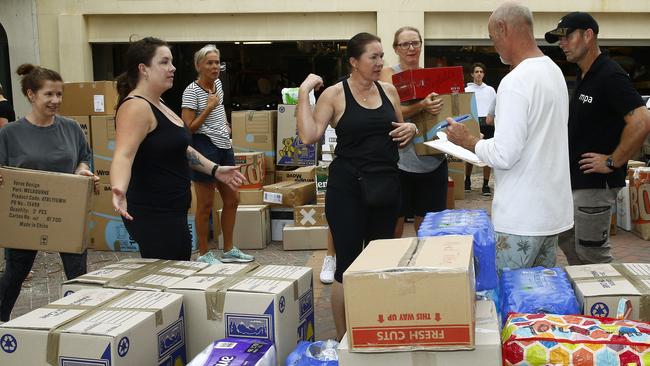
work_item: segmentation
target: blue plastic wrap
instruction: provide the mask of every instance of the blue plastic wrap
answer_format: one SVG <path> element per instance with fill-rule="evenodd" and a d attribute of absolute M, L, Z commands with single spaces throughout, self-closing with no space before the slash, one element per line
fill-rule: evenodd
<path fill-rule="evenodd" d="M 474 237 L 473 242 L 474 262 L 476 285 L 476 291 L 488 290 L 496 288 L 498 284 L 498 279 L 496 261 L 496 238 L 493 226 L 487 212 L 483 210 L 445 210 L 445 211 L 434 213 L 427 213 L 418 231 L 418 237 L 452 235 L 471 235 Z"/>
<path fill-rule="evenodd" d="M 536 267 L 512 270 L 506 269 L 502 272 L 500 286 L 500 297 L 502 318 L 505 323 L 507 319 L 507 313 L 513 312 L 533 314 L 538 313 L 547 313 L 563 315 L 581 314 L 580 308 L 573 289 L 564 270 L 560 268 Z"/>
<path fill-rule="evenodd" d="M 286 358 L 286 366 L 338 366 L 338 356 L 337 352 L 338 342 L 331 340 L 313 342 L 301 341 L 293 352 Z"/>

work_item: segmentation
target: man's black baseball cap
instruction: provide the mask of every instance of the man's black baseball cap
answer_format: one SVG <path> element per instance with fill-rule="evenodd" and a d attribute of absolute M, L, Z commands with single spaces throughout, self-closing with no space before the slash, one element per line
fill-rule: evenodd
<path fill-rule="evenodd" d="M 545 38 L 548 43 L 553 43 L 557 42 L 560 36 L 566 36 L 577 29 L 592 29 L 595 34 L 598 34 L 599 30 L 598 24 L 594 18 L 589 13 L 583 12 L 572 12 L 562 17 L 556 28 L 546 33 Z"/>

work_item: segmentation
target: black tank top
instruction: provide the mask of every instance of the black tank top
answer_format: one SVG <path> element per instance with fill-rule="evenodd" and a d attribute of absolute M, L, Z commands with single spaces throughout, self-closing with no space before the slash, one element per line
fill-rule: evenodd
<path fill-rule="evenodd" d="M 191 142 L 191 135 L 189 129 L 185 126 L 181 127 L 170 121 L 159 109 L 144 98 L 136 95 L 130 98 L 136 97 L 143 99 L 149 103 L 157 122 L 156 128 L 148 133 L 140 145 L 133 161 L 131 177 L 127 193 L 128 208 L 142 209 L 154 213 L 170 213 L 187 212 L 191 204 L 190 181 L 190 169 L 186 155 L 186 151 Z"/>
<path fill-rule="evenodd" d="M 360 171 L 382 167 L 395 167 L 399 158 L 398 151 L 398 143 L 394 142 L 389 134 L 393 127 L 391 123 L 397 121 L 393 105 L 385 94 L 380 84 L 374 81 L 379 92 L 382 102 L 381 106 L 376 109 L 368 109 L 361 106 L 357 103 L 352 94 L 347 79 L 342 81 L 346 104 L 345 111 L 336 125 L 337 143 L 335 150 L 336 159 L 342 159 L 351 164 Z"/>

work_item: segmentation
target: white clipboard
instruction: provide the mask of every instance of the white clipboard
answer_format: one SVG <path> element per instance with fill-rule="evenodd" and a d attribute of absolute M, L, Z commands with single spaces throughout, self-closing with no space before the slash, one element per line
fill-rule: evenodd
<path fill-rule="evenodd" d="M 466 149 L 447 140 L 447 136 L 443 131 L 437 132 L 438 139 L 431 141 L 427 141 L 423 143 L 426 145 L 451 155 L 462 160 L 470 163 L 477 166 L 482 167 L 487 166 L 487 164 L 481 161 L 476 154 Z"/>

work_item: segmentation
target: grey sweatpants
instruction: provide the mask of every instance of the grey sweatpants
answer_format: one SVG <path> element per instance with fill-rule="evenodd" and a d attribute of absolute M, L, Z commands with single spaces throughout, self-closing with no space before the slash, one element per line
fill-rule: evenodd
<path fill-rule="evenodd" d="M 559 245 L 566 256 L 570 265 L 575 265 L 597 263 L 608 263 L 614 261 L 611 254 L 610 233 L 611 213 L 618 193 L 621 188 L 594 189 L 585 189 L 573 190 L 574 212 L 574 228 L 560 235 Z"/>

